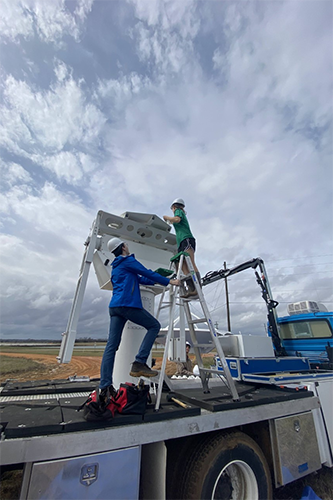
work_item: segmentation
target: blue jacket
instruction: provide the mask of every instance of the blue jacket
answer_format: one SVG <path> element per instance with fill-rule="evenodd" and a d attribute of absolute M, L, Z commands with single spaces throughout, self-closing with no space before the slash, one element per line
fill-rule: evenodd
<path fill-rule="evenodd" d="M 112 267 L 111 280 L 113 287 L 113 294 L 110 302 L 109 307 L 130 307 L 142 309 L 143 308 L 141 298 L 139 285 L 152 285 L 158 283 L 164 286 L 168 285 L 170 280 L 144 267 L 140 262 L 136 260 L 133 254 L 125 257 L 119 256 L 115 258 L 111 265 Z"/>

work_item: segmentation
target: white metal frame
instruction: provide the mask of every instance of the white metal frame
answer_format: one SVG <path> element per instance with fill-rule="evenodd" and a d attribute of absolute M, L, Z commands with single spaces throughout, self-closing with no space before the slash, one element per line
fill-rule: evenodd
<path fill-rule="evenodd" d="M 59 363 L 69 363 L 72 356 L 76 335 L 78 322 L 82 305 L 91 263 L 94 261 L 94 253 L 102 249 L 105 255 L 106 251 L 106 244 L 109 237 L 118 237 L 126 242 L 133 242 L 135 247 L 136 255 L 142 262 L 147 254 L 154 255 L 154 263 L 160 266 L 167 266 L 171 257 L 176 251 L 176 236 L 170 233 L 171 227 L 156 215 L 131 212 L 127 212 L 121 216 L 99 211 L 94 221 L 89 235 L 85 243 L 86 248 L 83 257 L 77 284 L 66 330 L 62 335 L 62 341 L 58 357 Z M 111 289 L 107 286 L 101 287 L 105 289 Z M 108 258 L 113 258 L 111 253 Z M 151 246 L 152 251 L 148 252 Z"/>

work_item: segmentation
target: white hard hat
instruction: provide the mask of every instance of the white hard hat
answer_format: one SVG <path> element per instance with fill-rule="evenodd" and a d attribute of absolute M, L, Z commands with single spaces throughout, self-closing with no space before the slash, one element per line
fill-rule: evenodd
<path fill-rule="evenodd" d="M 110 239 L 107 244 L 108 249 L 110 252 L 114 252 L 120 245 L 124 243 L 124 241 L 116 237 Z"/>
<path fill-rule="evenodd" d="M 189 346 L 191 348 L 192 347 L 189 341 L 186 341 L 186 346 Z"/>
<path fill-rule="evenodd" d="M 183 199 L 179 198 L 176 198 L 171 205 L 170 209 L 171 208 L 173 208 L 171 207 L 175 204 L 183 205 L 181 206 L 185 207 L 185 203 Z"/>

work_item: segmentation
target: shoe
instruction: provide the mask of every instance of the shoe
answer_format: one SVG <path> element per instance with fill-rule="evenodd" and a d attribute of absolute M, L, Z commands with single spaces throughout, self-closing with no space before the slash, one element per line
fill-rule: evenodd
<path fill-rule="evenodd" d="M 154 370 L 153 370 L 146 364 L 141 363 L 134 361 L 132 365 L 132 368 L 129 375 L 133 377 L 141 377 L 139 376 L 148 377 L 154 377 L 158 375 L 158 371 Z"/>
<path fill-rule="evenodd" d="M 190 299 L 198 298 L 198 294 L 196 290 L 192 290 L 194 291 L 188 291 L 182 295 L 181 294 L 180 298 L 187 299 L 192 298 Z"/>
<path fill-rule="evenodd" d="M 183 275 L 180 279 L 180 280 L 182 283 L 186 283 L 187 281 L 191 281 L 189 282 L 193 283 L 192 276 L 190 273 L 186 275 Z"/>
<path fill-rule="evenodd" d="M 186 279 L 187 290 L 181 296 L 180 294 L 180 298 L 186 298 L 184 299 L 193 298 L 198 298 L 198 294 L 195 287 L 192 277 L 188 279 Z"/>

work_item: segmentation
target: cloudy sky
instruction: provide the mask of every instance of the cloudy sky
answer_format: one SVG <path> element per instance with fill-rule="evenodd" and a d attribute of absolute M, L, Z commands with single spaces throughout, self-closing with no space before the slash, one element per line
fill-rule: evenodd
<path fill-rule="evenodd" d="M 279 301 L 278 315 L 285 315 L 289 301 L 316 300 L 333 309 L 332 148 L 332 0 L 277 1 L 113 0 L 2 0 L 0 24 L 1 60 L 0 172 L 1 176 L 1 333 L 3 338 L 59 338 L 65 330 L 89 228 L 98 210 L 120 215 L 125 211 L 170 214 L 170 204 L 175 197 L 184 197 L 192 229 L 197 241 L 197 261 L 201 274 L 223 267 L 224 260 L 229 267 L 258 256 L 264 258 L 275 299 Z M 265 308 L 251 270 L 229 280 L 233 331 L 264 333 Z M 100 291 L 94 272 L 90 274 L 77 336 L 107 337 L 109 292 Z M 214 318 L 222 330 L 227 326 L 223 283 L 204 290 Z"/>

